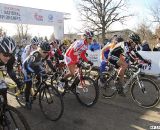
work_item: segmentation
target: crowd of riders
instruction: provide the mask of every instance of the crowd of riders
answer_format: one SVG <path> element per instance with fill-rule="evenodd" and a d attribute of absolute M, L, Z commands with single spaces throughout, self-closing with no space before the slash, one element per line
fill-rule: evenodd
<path fill-rule="evenodd" d="M 54 61 L 58 64 L 59 60 L 63 60 L 67 67 L 68 72 L 64 75 L 60 81 L 58 88 L 59 91 L 62 92 L 64 91 L 64 87 L 66 86 L 68 81 L 67 79 L 75 75 L 75 70 L 78 65 L 79 67 L 79 59 L 83 59 L 86 62 L 92 66 L 93 64 L 90 59 L 87 58 L 87 54 L 88 46 L 93 42 L 94 35 L 92 31 L 85 31 L 83 39 L 77 40 L 76 38 L 73 42 L 69 42 L 64 40 L 63 44 L 58 40 L 54 40 L 51 42 L 45 41 L 39 41 L 38 37 L 33 37 L 30 42 L 30 44 L 24 47 L 18 47 L 16 50 L 16 43 L 12 38 L 7 36 L 1 37 L 0 42 L 0 66 L 6 66 L 8 74 L 13 80 L 17 85 L 21 93 L 22 86 L 23 88 L 24 83 L 20 82 L 17 77 L 13 67 L 16 59 L 22 65 L 24 77 L 26 85 L 25 93 L 26 103 L 26 108 L 31 109 L 31 102 L 29 99 L 30 91 L 32 82 L 31 77 L 33 72 L 37 75 L 46 73 L 46 69 L 44 68 L 43 63 L 46 62 L 48 66 L 52 71 L 56 71 L 56 67 L 54 66 L 53 61 Z M 108 62 L 112 64 L 117 68 L 118 74 L 115 82 L 119 84 L 123 84 L 124 73 L 128 66 L 128 62 L 134 62 L 137 58 L 149 64 L 150 62 L 146 59 L 144 59 L 137 51 L 135 47 L 141 44 L 141 40 L 138 34 L 133 33 L 128 36 L 128 40 L 124 41 L 122 37 L 115 35 L 108 44 L 107 44 L 101 49 L 100 60 L 101 58 L 100 73 L 102 74 L 106 69 Z M 119 85 L 119 93 L 124 96 L 122 85 Z M 101 82 L 103 82 L 103 76 L 101 75 Z"/>

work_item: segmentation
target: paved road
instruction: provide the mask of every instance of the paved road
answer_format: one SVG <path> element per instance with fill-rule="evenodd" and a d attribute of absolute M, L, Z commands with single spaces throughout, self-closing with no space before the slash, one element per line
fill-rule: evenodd
<path fill-rule="evenodd" d="M 109 100 L 103 99 L 101 96 L 97 104 L 91 108 L 87 108 L 80 105 L 73 94 L 67 94 L 64 98 L 64 103 L 65 109 L 64 113 L 62 117 L 59 121 L 55 122 L 52 122 L 46 119 L 45 118 L 41 112 L 37 102 L 34 102 L 32 110 L 30 111 L 20 107 L 13 96 L 9 95 L 9 103 L 14 106 L 22 112 L 28 121 L 33 130 L 148 130 L 153 126 L 159 126 L 160 128 L 160 103 L 156 108 L 150 109 L 144 109 L 139 107 L 135 104 L 134 103 L 129 95 L 126 98 L 118 96 L 111 100 Z"/>

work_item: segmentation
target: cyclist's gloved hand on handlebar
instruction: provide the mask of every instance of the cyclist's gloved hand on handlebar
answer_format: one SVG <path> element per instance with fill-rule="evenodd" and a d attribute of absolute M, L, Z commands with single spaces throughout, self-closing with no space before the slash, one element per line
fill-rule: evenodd
<path fill-rule="evenodd" d="M 151 65 L 151 61 L 146 59 L 145 58 L 144 63 L 148 63 L 146 64 Z"/>
<path fill-rule="evenodd" d="M 89 63 L 92 67 L 93 66 L 93 62 L 89 61 L 88 60 L 88 65 Z"/>
<path fill-rule="evenodd" d="M 81 66 L 81 64 L 80 63 L 76 63 L 77 67 L 80 68 Z"/>
<path fill-rule="evenodd" d="M 41 74 L 39 75 L 43 77 L 43 79 L 47 79 L 48 77 L 45 71 L 42 71 L 38 74 Z"/>

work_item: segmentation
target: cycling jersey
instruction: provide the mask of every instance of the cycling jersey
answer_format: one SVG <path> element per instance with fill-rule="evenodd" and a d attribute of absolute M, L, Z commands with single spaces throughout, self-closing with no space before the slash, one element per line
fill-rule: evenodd
<path fill-rule="evenodd" d="M 115 47 L 116 43 L 112 42 L 114 43 L 107 44 L 102 48 L 101 53 L 101 61 L 106 60 L 108 59 L 108 55 L 110 51 L 110 49 L 113 49 Z"/>
<path fill-rule="evenodd" d="M 88 62 L 88 59 L 86 57 L 86 50 L 88 50 L 88 46 L 85 40 L 78 40 L 76 41 L 70 46 L 66 52 L 65 57 L 65 62 L 67 65 L 76 64 L 79 60 L 79 58 L 81 58 L 86 62 Z"/>
<path fill-rule="evenodd" d="M 33 49 L 32 46 L 33 45 L 27 45 L 24 49 L 22 55 L 21 59 L 22 57 L 22 64 L 24 61 L 30 53 L 36 50 L 37 49 Z"/>
<path fill-rule="evenodd" d="M 60 49 L 56 49 L 49 52 L 49 58 L 53 60 L 54 58 L 57 62 L 57 60 L 63 60 L 64 58 L 63 54 L 62 56 L 62 51 Z"/>
<path fill-rule="evenodd" d="M 106 59 L 108 62 L 108 56 L 111 49 L 113 49 L 116 44 L 116 43 L 113 42 L 113 43 L 106 44 L 102 49 L 101 52 L 100 61 L 101 59 L 100 69 L 100 73 L 102 73 L 106 71 L 106 67 L 107 65 Z"/>
<path fill-rule="evenodd" d="M 33 72 L 37 73 L 35 72 L 41 72 L 39 71 L 43 70 L 43 66 L 42 68 L 43 64 L 43 63 L 45 59 L 42 58 L 40 53 L 38 52 L 40 51 L 35 51 L 33 52 L 27 57 L 23 63 L 24 69 L 25 69 L 30 72 L 33 73 Z M 46 58 L 47 60 L 47 57 Z"/>
<path fill-rule="evenodd" d="M 125 59 L 123 59 L 127 62 L 132 61 L 130 62 L 134 62 L 135 60 L 135 58 L 137 58 L 144 61 L 144 60 L 141 56 L 136 50 L 134 47 L 134 49 L 130 47 L 128 42 L 122 42 L 118 43 L 110 52 L 109 57 L 109 62 L 110 62 L 116 66 L 116 68 L 120 67 L 117 65 L 117 63 L 122 56 L 124 56 Z"/>

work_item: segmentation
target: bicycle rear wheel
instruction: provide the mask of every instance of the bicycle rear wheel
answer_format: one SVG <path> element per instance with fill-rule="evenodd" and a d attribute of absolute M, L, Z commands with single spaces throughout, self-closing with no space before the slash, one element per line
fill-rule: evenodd
<path fill-rule="evenodd" d="M 78 81 L 76 86 L 75 87 L 75 92 L 77 100 L 83 105 L 87 107 L 90 107 L 94 105 L 94 103 L 95 105 L 97 101 L 99 96 L 99 87 L 95 84 L 94 80 L 89 77 L 84 76 L 82 82 L 83 80 L 83 84 L 84 83 L 82 87 L 80 80 Z"/>
<path fill-rule="evenodd" d="M 160 92 L 159 88 L 153 80 L 146 78 L 141 77 L 139 80 L 140 81 L 139 83 L 136 79 L 133 83 L 131 87 L 131 95 L 133 99 L 135 102 L 136 103 L 140 106 L 144 108 L 151 108 L 157 105 L 160 99 Z"/>
<path fill-rule="evenodd" d="M 23 93 L 20 93 L 16 95 L 16 99 L 20 106 L 25 107 L 26 100 L 25 97 L 25 92 L 21 92 Z"/>
<path fill-rule="evenodd" d="M 42 85 L 46 85 L 42 87 L 39 94 L 39 102 L 40 108 L 42 112 L 46 118 L 52 121 L 56 121 L 61 118 L 62 115 L 64 110 L 64 106 L 62 97 L 56 88 L 55 88 L 51 86 L 46 84 L 42 84 Z"/>
<path fill-rule="evenodd" d="M 0 125 L 0 129 L 1 128 L 4 130 L 30 130 L 30 127 L 28 123 L 22 114 L 15 108 L 11 106 L 7 106 L 6 110 L 4 114 L 5 114 L 3 117 L 2 121 L 3 125 Z"/>
<path fill-rule="evenodd" d="M 114 80 L 109 73 L 105 72 L 103 74 L 103 78 L 104 82 L 103 84 L 100 80 L 100 75 L 97 79 L 97 84 L 100 88 L 100 90 L 102 94 L 102 95 L 104 98 L 108 98 L 109 99 L 114 97 L 117 93 L 116 87 L 114 83 Z"/>

